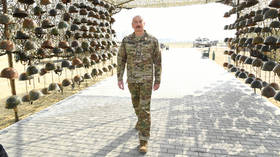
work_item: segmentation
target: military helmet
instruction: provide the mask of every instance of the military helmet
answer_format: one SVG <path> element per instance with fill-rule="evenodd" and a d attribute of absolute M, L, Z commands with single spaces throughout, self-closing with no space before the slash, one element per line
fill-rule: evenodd
<path fill-rule="evenodd" d="M 42 93 L 41 92 L 34 89 L 30 91 L 29 94 L 30 100 L 34 101 L 39 99 L 42 95 Z"/>
<path fill-rule="evenodd" d="M 29 35 L 28 35 L 25 33 L 21 31 L 17 31 L 16 34 L 15 40 L 16 39 L 24 39 L 25 40 L 30 38 Z"/>
<path fill-rule="evenodd" d="M 261 95 L 267 97 L 267 98 L 274 97 L 274 96 L 276 93 L 275 89 L 270 86 L 267 86 L 261 90 Z"/>
<path fill-rule="evenodd" d="M 37 6 L 35 6 L 33 10 L 33 14 L 36 16 L 40 16 L 46 12 L 44 11 L 43 10 L 41 7 Z"/>
<path fill-rule="evenodd" d="M 14 79 L 18 78 L 18 71 L 17 73 L 16 69 L 9 67 L 8 68 L 4 68 L 1 72 L 0 78 L 1 77 L 9 79 Z"/>
<path fill-rule="evenodd" d="M 275 45 L 276 44 L 277 38 L 273 36 L 269 36 L 265 38 L 264 44 L 269 45 Z"/>
<path fill-rule="evenodd" d="M 265 71 L 272 71 L 276 65 L 277 64 L 273 61 L 267 61 L 267 63 L 266 61 L 264 65 L 263 63 L 262 70 Z"/>
<path fill-rule="evenodd" d="M 49 12 L 49 16 L 51 16 L 55 17 L 58 13 L 56 9 L 50 9 Z"/>
<path fill-rule="evenodd" d="M 27 51 L 35 49 L 35 44 L 31 41 L 29 40 L 25 42 L 24 49 Z"/>
<path fill-rule="evenodd" d="M 60 10 L 64 10 L 65 8 L 65 6 L 61 3 L 57 3 L 56 5 L 56 9 Z"/>
<path fill-rule="evenodd" d="M 66 80 L 65 78 L 62 82 L 62 86 L 66 87 L 67 86 L 71 85 L 71 80 L 70 80 L 66 78 Z"/>
<path fill-rule="evenodd" d="M 278 11 L 275 9 L 270 9 L 266 11 L 264 15 L 264 19 L 273 19 L 278 17 Z"/>
<path fill-rule="evenodd" d="M 273 21 L 270 23 L 270 27 L 273 28 L 280 28 L 280 22 L 278 21 Z"/>
<path fill-rule="evenodd" d="M 269 3 L 269 7 L 278 8 L 280 8 L 280 1 L 278 0 L 273 0 Z"/>
<path fill-rule="evenodd" d="M 6 101 L 6 103 L 5 108 L 8 109 L 12 109 L 16 107 L 16 106 L 21 104 L 22 102 L 19 96 L 13 95 L 14 96 L 10 96 Z"/>
<path fill-rule="evenodd" d="M 33 65 L 30 65 L 26 70 L 27 75 L 29 76 L 33 75 L 38 74 L 39 71 L 37 67 Z"/>
<path fill-rule="evenodd" d="M 50 62 L 48 62 L 47 64 L 46 62 L 45 69 L 48 71 L 50 71 L 55 69 L 55 64 Z"/>

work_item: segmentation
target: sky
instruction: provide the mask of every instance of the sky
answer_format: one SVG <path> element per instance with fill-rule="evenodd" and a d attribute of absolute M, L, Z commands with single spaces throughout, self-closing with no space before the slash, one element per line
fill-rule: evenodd
<path fill-rule="evenodd" d="M 225 37 L 234 37 L 234 31 L 226 31 L 223 29 L 225 25 L 231 24 L 235 22 L 236 16 L 232 16 L 229 18 L 224 18 L 223 16 L 225 12 L 229 11 L 231 7 L 224 5 L 216 3 L 212 3 L 208 4 L 177 7 L 163 8 L 142 8 L 130 9 L 128 10 L 124 9 L 118 13 L 113 16 L 117 21 L 113 24 L 113 29 L 115 29 L 117 34 L 117 40 L 122 40 L 123 37 L 132 33 L 133 31 L 131 26 L 132 18 L 136 15 L 140 15 L 144 20 L 146 24 L 145 28 L 147 32 L 159 39 L 160 42 L 169 42 L 192 41 L 199 37 L 205 37 L 211 40 L 219 40 L 223 41 Z"/>

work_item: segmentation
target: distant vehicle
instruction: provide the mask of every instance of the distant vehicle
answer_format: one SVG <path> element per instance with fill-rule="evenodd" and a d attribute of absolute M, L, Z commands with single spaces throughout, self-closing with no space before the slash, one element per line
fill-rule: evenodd
<path fill-rule="evenodd" d="M 193 43 L 193 47 L 211 47 L 212 46 L 211 41 L 207 38 L 197 38 Z"/>
<path fill-rule="evenodd" d="M 210 41 L 212 47 L 213 46 L 217 46 L 218 42 L 218 40 L 213 40 L 215 41 Z"/>

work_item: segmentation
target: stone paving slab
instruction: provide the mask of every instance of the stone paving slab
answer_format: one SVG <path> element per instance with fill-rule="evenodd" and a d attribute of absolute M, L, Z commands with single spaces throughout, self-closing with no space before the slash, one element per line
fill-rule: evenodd
<path fill-rule="evenodd" d="M 203 69 L 211 74 L 204 77 L 190 78 L 188 73 L 176 76 L 174 71 L 165 70 L 161 90 L 154 93 L 151 108 L 152 121 L 151 138 L 149 145 L 149 151 L 145 156 L 154 157 L 191 157 L 195 156 L 208 157 L 259 157 L 280 157 L 280 113 L 279 109 L 262 97 L 254 94 L 249 87 L 224 70 L 213 62 L 208 60 L 202 60 L 194 49 L 181 49 L 163 54 L 164 63 L 170 63 L 169 65 L 165 64 L 165 69 L 179 66 L 175 63 L 171 65 L 172 59 L 185 60 L 181 65 L 185 71 L 192 72 L 193 59 L 197 61 L 195 66 L 199 69 Z M 10 157 L 66 157 L 124 157 L 143 156 L 137 152 L 138 135 L 134 127 L 136 119 L 127 89 L 122 91 L 116 89 L 115 77 L 104 81 L 64 100 L 9 127 L 0 131 L 0 143 L 4 146 Z M 172 77 L 179 80 L 167 82 Z M 165 86 L 174 87 L 168 90 Z M 194 87 L 194 83 L 199 84 Z"/>

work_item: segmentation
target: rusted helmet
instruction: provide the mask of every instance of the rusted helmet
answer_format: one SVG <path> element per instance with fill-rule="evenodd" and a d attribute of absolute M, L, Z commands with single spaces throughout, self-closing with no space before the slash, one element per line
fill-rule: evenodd
<path fill-rule="evenodd" d="M 253 60 L 252 65 L 254 67 L 262 67 L 263 65 L 263 61 L 260 59 L 257 58 Z"/>
<path fill-rule="evenodd" d="M 48 5 L 52 3 L 52 0 L 41 0 L 40 3 L 42 5 Z"/>
<path fill-rule="evenodd" d="M 49 93 L 48 88 L 44 88 L 40 90 L 42 91 L 41 92 L 45 95 L 51 94 L 50 93 L 50 91 Z"/>
<path fill-rule="evenodd" d="M 3 49 L 7 51 L 11 51 L 10 52 L 14 50 L 14 43 L 12 41 L 8 40 L 4 40 L 0 42 L 0 49 Z"/>
<path fill-rule="evenodd" d="M 53 49 L 54 47 L 51 40 L 47 40 L 43 42 L 41 46 L 41 48 L 48 49 Z"/>
<path fill-rule="evenodd" d="M 74 82 L 78 82 L 78 83 L 82 81 L 82 78 L 78 75 L 77 74 L 74 78 Z"/>
<path fill-rule="evenodd" d="M 57 83 L 52 83 L 50 84 L 49 85 L 48 90 L 50 91 L 59 90 L 59 87 Z"/>
<path fill-rule="evenodd" d="M 48 71 L 44 68 L 41 68 L 40 71 L 40 76 L 41 76 L 45 75 Z"/>
<path fill-rule="evenodd" d="M 68 86 L 72 84 L 71 80 L 70 80 L 66 78 L 66 80 L 65 78 L 62 82 L 62 86 L 66 87 L 67 86 Z"/>
<path fill-rule="evenodd" d="M 270 60 L 270 61 L 265 62 L 262 67 L 262 70 L 265 71 L 272 71 L 276 65 L 276 63 L 275 62 Z"/>
<path fill-rule="evenodd" d="M 14 10 L 13 17 L 20 18 L 24 18 L 28 16 L 27 12 L 21 9 L 21 8 L 17 8 Z"/>
<path fill-rule="evenodd" d="M 37 25 L 32 19 L 25 18 L 27 19 L 24 19 L 23 24 L 22 23 L 23 28 L 29 29 L 33 29 L 38 26 Z"/>
<path fill-rule="evenodd" d="M 66 3 L 71 3 L 71 0 L 60 0 L 63 2 L 61 3 L 68 4 Z"/>
<path fill-rule="evenodd" d="M 273 0 L 269 3 L 269 7 L 276 8 L 280 8 L 280 1 L 278 0 Z"/>
<path fill-rule="evenodd" d="M 29 40 L 25 42 L 24 49 L 27 51 L 35 49 L 35 44 L 31 41 Z"/>
<path fill-rule="evenodd" d="M 72 16 L 68 13 L 64 13 L 63 16 L 63 20 L 68 22 L 69 20 L 70 22 L 71 17 Z"/>
<path fill-rule="evenodd" d="M 274 96 L 276 93 L 275 89 L 274 88 L 270 86 L 268 86 L 264 87 L 261 91 L 261 95 L 267 97 L 267 98 L 274 97 Z"/>
<path fill-rule="evenodd" d="M 23 96 L 21 100 L 23 101 L 21 102 L 30 102 L 30 96 L 27 94 Z"/>
<path fill-rule="evenodd" d="M 21 104 L 22 102 L 19 96 L 13 95 L 14 96 L 10 96 L 6 101 L 6 103 L 5 108 L 8 109 L 12 109 L 16 107 L 16 106 Z"/>
<path fill-rule="evenodd" d="M 60 41 L 58 45 L 59 48 L 65 49 L 69 47 L 68 43 L 65 41 Z"/>
<path fill-rule="evenodd" d="M 48 62 L 47 64 L 46 62 L 45 69 L 48 71 L 55 70 L 55 64 L 50 62 Z"/>
<path fill-rule="evenodd" d="M 271 87 L 275 89 L 273 90 L 279 90 L 280 88 L 278 84 L 276 83 L 270 83 L 269 86 L 271 86 Z"/>
<path fill-rule="evenodd" d="M 45 29 L 51 28 L 55 26 L 55 25 L 51 23 L 48 19 L 46 19 L 42 21 L 42 28 Z"/>
<path fill-rule="evenodd" d="M 34 89 L 30 91 L 29 94 L 30 100 L 34 101 L 39 99 L 42 95 L 42 93 L 41 92 Z"/>
<path fill-rule="evenodd" d="M 76 56 L 72 61 L 72 65 L 76 66 L 84 63 L 78 58 Z"/>
<path fill-rule="evenodd" d="M 88 30 L 87 26 L 83 25 L 82 25 L 80 29 L 80 31 L 87 32 L 85 31 L 89 31 Z"/>
<path fill-rule="evenodd" d="M 73 40 L 71 44 L 72 47 L 79 47 L 79 41 L 75 40 Z"/>
<path fill-rule="evenodd" d="M 80 9 L 80 10 L 79 14 L 82 15 L 87 15 L 88 14 L 86 9 Z"/>
<path fill-rule="evenodd" d="M 18 78 L 18 71 L 17 73 L 16 69 L 9 67 L 8 68 L 4 68 L 1 72 L 0 78 L 1 77 L 9 79 L 14 79 Z"/>

